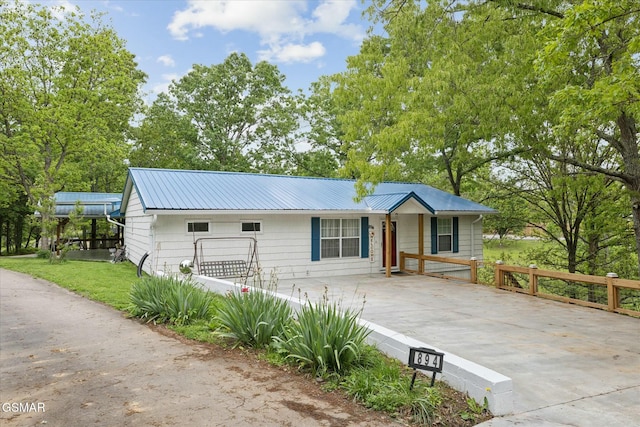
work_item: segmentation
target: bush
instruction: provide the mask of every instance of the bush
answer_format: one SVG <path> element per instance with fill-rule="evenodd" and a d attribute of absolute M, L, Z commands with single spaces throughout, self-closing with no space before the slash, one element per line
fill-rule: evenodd
<path fill-rule="evenodd" d="M 359 360 L 369 332 L 365 327 L 358 325 L 357 320 L 360 314 L 351 310 L 341 311 L 337 303 L 329 303 L 325 295 L 321 303 L 310 303 L 304 304 L 297 314 L 296 321 L 291 322 L 285 330 L 284 338 L 275 338 L 279 348 L 287 354 L 286 358 L 296 360 L 300 365 L 311 369 L 314 374 L 321 376 L 329 372 L 342 373 Z"/>
<path fill-rule="evenodd" d="M 278 298 L 274 295 L 261 289 L 256 289 L 249 292 L 243 292 L 237 291 L 230 294 L 223 300 L 218 308 L 218 313 L 214 320 L 220 325 L 217 333 L 222 336 L 233 338 L 239 343 L 255 347 L 264 347 L 270 345 L 274 337 L 282 337 L 286 325 L 291 321 L 292 311 L 287 302 Z"/>
<path fill-rule="evenodd" d="M 178 325 L 186 325 L 196 320 L 208 318 L 209 308 L 212 303 L 213 297 L 209 292 L 205 291 L 196 283 L 188 279 L 184 280 L 169 276 L 160 277 L 155 276 L 151 277 L 145 277 L 133 285 L 130 294 L 131 305 L 129 310 L 132 315 L 145 319 L 149 322 L 170 323 Z"/>

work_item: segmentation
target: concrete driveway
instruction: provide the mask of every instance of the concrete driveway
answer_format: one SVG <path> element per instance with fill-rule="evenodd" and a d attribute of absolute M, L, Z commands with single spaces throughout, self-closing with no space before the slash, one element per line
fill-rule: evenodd
<path fill-rule="evenodd" d="M 295 287 L 294 296 L 307 294 L 311 300 L 317 300 L 326 291 L 333 300 L 341 300 L 344 306 L 360 307 L 366 298 L 362 318 L 469 360 L 512 378 L 514 390 L 514 414 L 495 418 L 484 425 L 493 427 L 514 426 L 542 426 L 619 427 L 640 426 L 640 319 L 508 292 L 488 287 L 451 280 L 397 274 L 388 279 L 380 274 L 358 276 L 334 277 L 323 280 L 310 279 L 280 280 L 279 292 L 286 293 Z"/>
<path fill-rule="evenodd" d="M 391 424 L 389 418 L 360 408 L 338 396 L 320 392 L 318 386 L 305 379 L 233 351 L 202 345 L 186 344 L 170 336 L 160 334 L 113 309 L 81 297 L 50 283 L 21 274 L 0 269 L 0 426 L 11 426 L 135 426 L 385 426 Z"/>

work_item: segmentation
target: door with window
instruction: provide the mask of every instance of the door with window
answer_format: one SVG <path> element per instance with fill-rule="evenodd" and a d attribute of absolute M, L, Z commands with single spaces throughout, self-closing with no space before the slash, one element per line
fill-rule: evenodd
<path fill-rule="evenodd" d="M 397 267 L 397 255 L 396 232 L 396 222 L 392 220 L 391 225 L 391 267 Z M 383 262 L 382 267 L 386 269 L 386 249 L 387 245 L 386 236 L 386 221 L 382 221 L 382 258 Z"/>

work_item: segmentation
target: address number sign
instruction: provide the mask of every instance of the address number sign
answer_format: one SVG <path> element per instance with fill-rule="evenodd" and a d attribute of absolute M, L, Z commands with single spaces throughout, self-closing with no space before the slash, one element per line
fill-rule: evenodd
<path fill-rule="evenodd" d="M 412 368 L 436 372 L 442 372 L 444 354 L 431 349 L 423 348 L 410 348 L 409 361 L 408 365 Z"/>

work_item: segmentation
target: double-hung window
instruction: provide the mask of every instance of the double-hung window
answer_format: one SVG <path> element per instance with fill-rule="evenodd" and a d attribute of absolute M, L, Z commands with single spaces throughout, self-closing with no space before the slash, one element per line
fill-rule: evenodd
<path fill-rule="evenodd" d="M 320 236 L 321 258 L 334 258 L 355 257 L 359 256 L 360 246 L 360 219 L 321 219 Z"/>
<path fill-rule="evenodd" d="M 452 243 L 453 241 L 453 235 L 452 218 L 437 218 L 437 238 L 438 252 L 451 252 L 453 247 Z"/>

